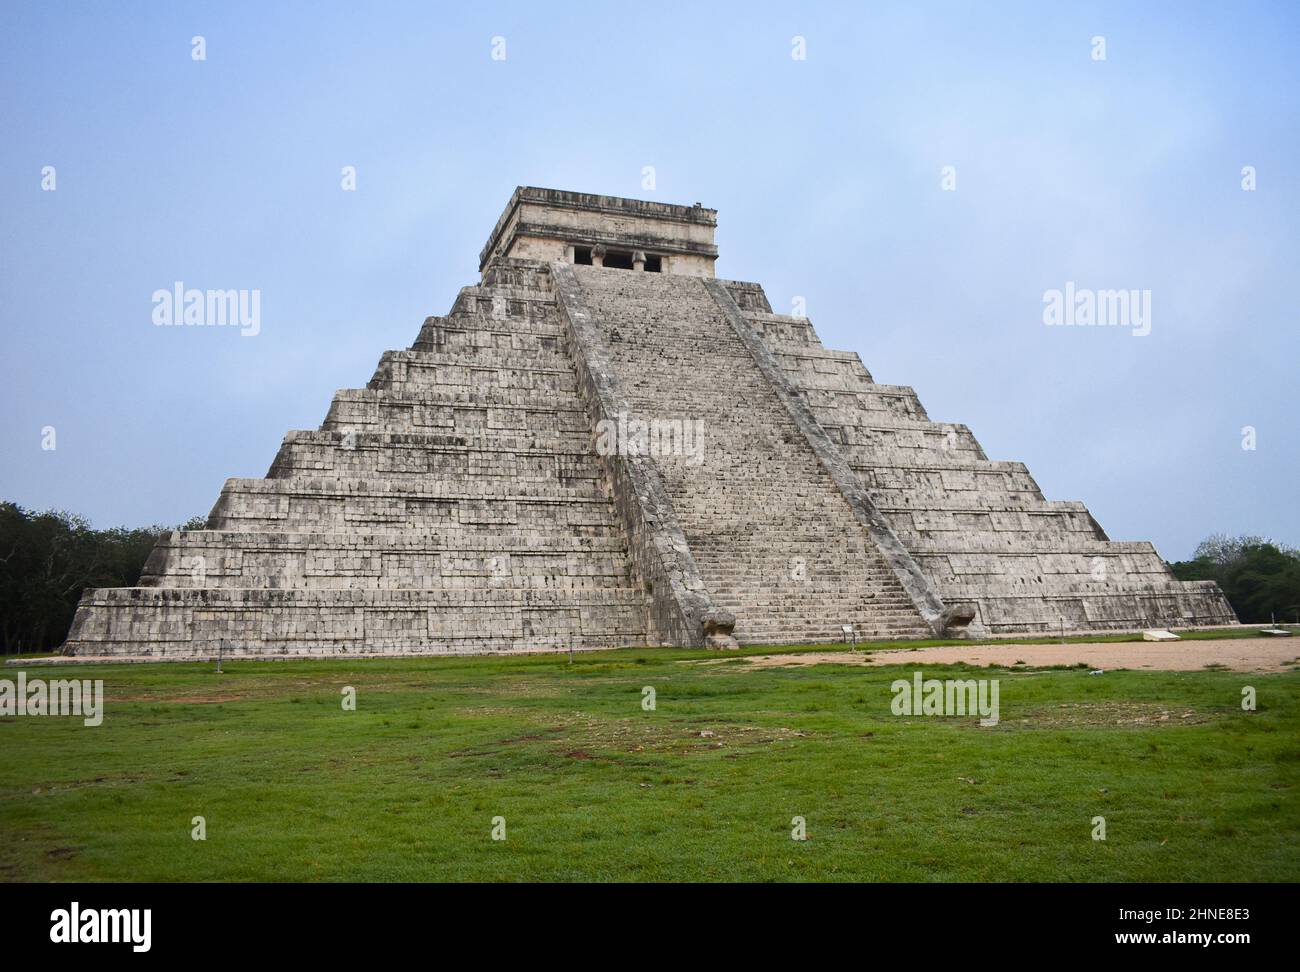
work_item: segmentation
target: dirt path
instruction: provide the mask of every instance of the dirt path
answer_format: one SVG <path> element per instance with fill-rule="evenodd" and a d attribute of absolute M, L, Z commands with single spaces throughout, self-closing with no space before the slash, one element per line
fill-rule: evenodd
<path fill-rule="evenodd" d="M 1300 655 L 1300 638 L 1259 638 L 1179 641 L 1166 643 L 1134 642 L 1079 644 L 994 644 L 877 651 L 872 653 L 824 652 L 750 656 L 744 660 L 758 667 L 826 664 L 899 665 L 941 664 L 1001 665 L 1010 666 L 1020 661 L 1031 667 L 1084 663 L 1095 669 L 1200 670 L 1213 663 L 1238 672 L 1275 672 L 1289 670 Z"/>
<path fill-rule="evenodd" d="M 1100 669 L 1200 670 L 1214 663 L 1230 670 L 1248 672 L 1277 672 L 1296 668 L 1300 657 L 1300 637 L 1284 638 L 1245 638 L 1190 640 L 1169 643 L 1139 642 L 1059 644 L 1026 644 L 1013 642 L 992 644 L 880 650 L 870 653 L 804 651 L 799 653 L 749 656 L 742 660 L 759 668 L 824 664 L 907 665 L 964 663 L 978 666 L 997 665 L 1011 666 L 1020 661 L 1031 667 L 1083 664 Z M 115 656 L 98 658 L 57 656 L 8 662 L 8 666 L 35 666 L 55 664 L 194 662 L 206 659 Z M 227 656 L 227 660 L 285 661 L 294 659 L 278 656 Z M 729 659 L 709 651 L 710 657 L 682 662 L 686 664 L 718 664 Z M 332 658 L 352 658 L 358 656 L 325 656 Z"/>

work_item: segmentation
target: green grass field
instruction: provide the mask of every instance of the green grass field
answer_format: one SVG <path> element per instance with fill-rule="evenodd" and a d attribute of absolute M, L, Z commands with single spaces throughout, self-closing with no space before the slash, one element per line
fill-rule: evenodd
<path fill-rule="evenodd" d="M 989 677 L 1000 679 L 1001 723 L 985 729 L 972 717 L 892 716 L 890 683 L 914 669 L 830 665 L 755 669 L 737 653 L 633 649 L 573 656 L 349 661 L 235 662 L 218 675 L 210 664 L 26 667 L 28 678 L 104 678 L 107 701 L 103 726 L 88 729 L 76 718 L 0 718 L 0 880 L 442 880 L 1291 881 L 1300 879 L 1300 672 L 1258 676 L 1211 670 L 1189 673 L 924 667 L 926 678 Z M 1258 711 L 1241 711 L 1242 686 L 1257 688 Z M 795 815 L 806 818 L 808 841 L 790 839 Z M 356 687 L 357 711 L 343 711 L 341 689 Z M 206 818 L 206 841 L 191 840 L 192 817 Z M 1105 816 L 1107 840 L 1092 840 L 1095 816 Z M 656 689 L 656 710 L 641 708 L 646 686 Z M 505 818 L 506 840 L 490 836 L 497 816 Z"/>

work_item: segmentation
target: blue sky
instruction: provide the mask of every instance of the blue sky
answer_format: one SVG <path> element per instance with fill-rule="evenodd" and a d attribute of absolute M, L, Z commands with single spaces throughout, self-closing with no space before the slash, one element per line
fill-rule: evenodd
<path fill-rule="evenodd" d="M 1009 4 L 681 4 L 648 4 L 7 4 L 0 16 L 0 383 L 0 499 L 85 513 L 97 526 L 174 523 L 209 510 L 227 476 L 264 476 L 286 429 L 318 427 L 336 388 L 364 386 L 383 349 L 408 347 L 425 315 L 446 313 L 459 288 L 477 281 L 477 254 L 514 185 L 529 184 L 704 205 L 719 209 L 719 276 L 761 282 L 778 312 L 800 295 L 826 346 L 857 351 L 878 381 L 914 385 L 933 419 L 969 424 L 991 458 L 1025 461 L 1049 498 L 1083 500 L 1114 539 L 1151 539 L 1168 559 L 1182 559 L 1209 532 L 1253 533 L 1300 545 L 1296 285 L 1300 139 L 1300 6 L 1293 4 Z M 151 294 L 180 280 L 196 288 L 261 290 L 261 331 L 153 327 Z M 1151 290 L 1151 332 L 1044 326 L 1042 293 L 1070 282 L 1081 288 Z M 342 166 L 357 167 L 357 192 L 340 190 Z M 42 191 L 42 167 L 55 166 L 57 190 Z M 806 37 L 807 60 L 791 59 L 793 36 Z M 941 168 L 955 167 L 956 191 L 941 189 Z M 1240 188 L 1245 165 L 1257 169 L 1256 191 Z M 205 37 L 207 60 L 191 59 L 193 36 Z M 506 38 L 506 60 L 491 59 L 492 37 Z M 656 190 L 641 189 L 645 165 L 656 167 Z M 1256 449 L 1242 449 L 1242 427 L 1256 429 Z M 1093 60 L 1093 36 L 1105 37 L 1106 60 Z M 57 449 L 41 449 L 44 427 L 55 428 Z"/>

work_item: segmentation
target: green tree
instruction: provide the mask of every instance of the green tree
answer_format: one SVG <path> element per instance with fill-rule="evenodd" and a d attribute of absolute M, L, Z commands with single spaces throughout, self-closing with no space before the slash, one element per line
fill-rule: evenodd
<path fill-rule="evenodd" d="M 48 650 L 57 647 L 65 639 L 84 588 L 132 586 L 138 582 L 144 565 L 160 534 L 174 528 L 155 525 L 138 529 L 114 528 L 96 532 L 83 517 L 63 511 L 30 512 L 11 502 L 0 502 L 0 635 L 4 653 Z M 202 528 L 203 521 L 197 518 L 186 524 L 185 528 Z"/>
<path fill-rule="evenodd" d="M 1175 576 L 1183 580 L 1212 580 L 1218 583 L 1240 620 L 1249 623 L 1300 620 L 1300 550 L 1253 536 L 1231 537 L 1216 533 L 1198 545 L 1192 560 L 1170 564 Z"/>

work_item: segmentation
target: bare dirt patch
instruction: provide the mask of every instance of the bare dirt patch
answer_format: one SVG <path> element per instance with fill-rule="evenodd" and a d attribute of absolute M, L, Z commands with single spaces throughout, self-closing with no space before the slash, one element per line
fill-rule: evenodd
<path fill-rule="evenodd" d="M 450 757 L 480 757 L 498 754 L 508 746 L 534 743 L 553 744 L 553 752 L 564 757 L 581 760 L 613 759 L 643 753 L 669 753 L 688 755 L 723 749 L 747 751 L 808 737 L 810 733 L 786 728 L 719 722 L 697 723 L 687 720 L 649 720 L 638 718 L 608 719 L 581 712 L 559 719 L 557 724 L 537 727 L 533 732 L 451 752 Z"/>
<path fill-rule="evenodd" d="M 1020 663 L 1032 667 L 1086 664 L 1091 668 L 1200 671 L 1211 665 L 1228 670 L 1246 672 L 1280 672 L 1294 668 L 1300 647 L 1296 639 L 1236 638 L 1165 642 L 1128 642 L 1061 644 L 1027 644 L 1015 643 L 933 647 L 866 652 L 812 652 L 751 656 L 740 659 L 758 668 L 826 664 L 877 665 L 966 664 L 978 666 L 996 665 L 1010 667 Z"/>
<path fill-rule="evenodd" d="M 158 704 L 220 704 L 245 700 L 247 696 L 235 694 L 230 695 L 196 696 L 128 696 L 111 699 L 115 702 L 136 702 Z"/>
<path fill-rule="evenodd" d="M 1009 725 L 1026 724 L 1033 728 L 1064 728 L 1080 726 L 1093 726 L 1140 727 L 1202 724 L 1214 718 L 1210 713 L 1184 707 L 1172 707 L 1155 703 L 1107 702 L 1062 703 L 1053 707 L 1032 710 L 1021 717 L 1008 720 Z"/>

